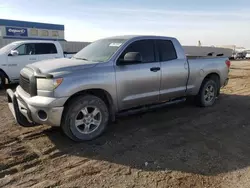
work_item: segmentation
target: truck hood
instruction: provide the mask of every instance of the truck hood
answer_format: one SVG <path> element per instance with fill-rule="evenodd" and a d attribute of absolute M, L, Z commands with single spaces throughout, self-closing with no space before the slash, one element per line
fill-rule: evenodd
<path fill-rule="evenodd" d="M 52 59 L 40 61 L 31 64 L 34 66 L 38 68 L 43 73 L 53 73 L 66 72 L 70 72 L 78 70 L 80 70 L 93 67 L 97 64 L 96 62 L 94 63 L 90 61 L 80 60 L 65 58 L 61 58 L 57 59 Z"/>

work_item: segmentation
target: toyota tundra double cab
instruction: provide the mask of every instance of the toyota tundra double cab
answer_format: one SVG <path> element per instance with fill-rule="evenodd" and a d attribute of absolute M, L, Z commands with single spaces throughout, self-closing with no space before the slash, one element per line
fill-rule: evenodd
<path fill-rule="evenodd" d="M 41 61 L 25 66 L 20 73 L 20 84 L 15 91 L 8 89 L 7 92 L 9 107 L 17 122 L 22 126 L 26 127 L 39 125 L 43 124 L 60 127 L 67 136 L 75 141 L 83 141 L 95 139 L 103 133 L 109 122 L 114 121 L 118 115 L 131 112 L 136 112 L 141 110 L 184 101 L 188 96 L 193 96 L 197 104 L 202 107 L 208 107 L 214 105 L 221 88 L 227 85 L 228 81 L 228 74 L 230 67 L 230 62 L 227 57 L 221 57 L 187 58 L 181 45 L 176 38 L 160 36 L 115 36 L 117 37 L 104 38 L 91 43 L 69 59 L 62 58 Z"/>

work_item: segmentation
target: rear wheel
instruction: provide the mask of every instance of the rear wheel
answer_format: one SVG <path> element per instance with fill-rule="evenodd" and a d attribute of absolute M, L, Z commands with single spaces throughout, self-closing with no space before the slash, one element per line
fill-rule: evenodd
<path fill-rule="evenodd" d="M 208 78 L 206 78 L 203 82 L 201 86 L 200 90 L 197 96 L 196 97 L 196 102 L 199 106 L 204 107 L 212 106 L 215 102 L 216 98 L 217 97 L 219 93 L 218 84 L 216 79 Z"/>
<path fill-rule="evenodd" d="M 85 96 L 80 96 L 74 99 L 66 108 L 63 119 L 61 127 L 64 133 L 70 138 L 75 141 L 85 141 L 94 139 L 101 135 L 104 131 L 108 123 L 109 119 L 109 112 L 105 102 L 101 99 L 95 96 L 91 95 Z"/>

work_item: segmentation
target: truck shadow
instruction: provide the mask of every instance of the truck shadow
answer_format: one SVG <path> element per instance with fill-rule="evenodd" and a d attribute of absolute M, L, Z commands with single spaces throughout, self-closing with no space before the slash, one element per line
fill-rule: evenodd
<path fill-rule="evenodd" d="M 120 118 L 116 124 L 111 125 L 104 135 L 93 141 L 82 143 L 75 143 L 69 140 L 57 131 L 49 129 L 44 132 L 61 152 L 71 155 L 86 157 L 92 159 L 101 160 L 123 165 L 138 169 L 153 171 L 166 170 L 172 170 L 207 175 L 214 175 L 235 170 L 244 168 L 250 166 L 250 118 L 249 114 L 250 108 L 250 96 L 228 95 L 222 94 L 215 107 L 205 108 L 199 108 L 189 104 L 180 104 L 146 113 Z"/>

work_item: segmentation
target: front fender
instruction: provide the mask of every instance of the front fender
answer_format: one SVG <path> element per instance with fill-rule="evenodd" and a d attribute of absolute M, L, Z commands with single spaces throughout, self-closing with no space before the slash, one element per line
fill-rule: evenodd
<path fill-rule="evenodd" d="M 79 73 L 65 77 L 63 82 L 54 92 L 54 96 L 57 98 L 66 97 L 70 97 L 79 92 L 92 89 L 100 89 L 105 91 L 110 94 L 111 97 L 114 102 L 114 103 L 117 107 L 117 99 L 116 88 L 115 73 L 112 67 L 102 67 L 102 69 L 98 70 L 99 69 L 91 70 L 87 71 L 87 70 L 84 71 L 79 74 Z"/>

